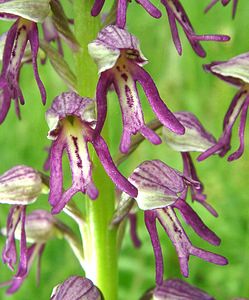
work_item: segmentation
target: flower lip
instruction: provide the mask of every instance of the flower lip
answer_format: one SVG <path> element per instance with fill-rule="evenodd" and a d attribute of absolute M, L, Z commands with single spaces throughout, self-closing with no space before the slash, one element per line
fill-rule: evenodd
<path fill-rule="evenodd" d="M 216 61 L 209 64 L 203 66 L 206 71 L 210 72 L 218 77 L 223 80 L 233 85 L 240 87 L 245 84 L 249 84 L 249 52 L 239 55 L 234 57 L 226 61 Z"/>
<path fill-rule="evenodd" d="M 140 47 L 139 42 L 136 37 L 130 34 L 129 32 L 114 25 L 110 25 L 106 27 L 98 34 L 97 39 L 90 43 L 88 46 L 89 53 L 97 64 L 99 73 L 101 73 L 113 67 L 117 61 L 121 53 L 125 49 L 127 58 L 135 60 L 138 65 L 142 66 L 147 63 L 147 59 L 145 57 L 142 53 Z"/>
<path fill-rule="evenodd" d="M 72 116 L 74 117 L 78 117 L 82 122 L 93 123 L 95 120 L 94 101 L 89 98 L 83 98 L 73 92 L 65 92 L 55 98 L 50 109 L 47 110 L 46 114 L 46 118 L 49 128 L 48 138 L 53 140 L 57 138 L 58 133 L 60 125 L 60 121 L 65 118 Z"/>

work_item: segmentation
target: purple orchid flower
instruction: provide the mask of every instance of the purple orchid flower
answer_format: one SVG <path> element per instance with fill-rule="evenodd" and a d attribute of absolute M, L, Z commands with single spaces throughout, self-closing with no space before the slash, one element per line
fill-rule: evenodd
<path fill-rule="evenodd" d="M 124 28 L 126 24 L 126 18 L 127 8 L 129 1 L 125 0 L 119 0 L 117 1 L 116 18 L 116 25 L 120 28 Z M 142 6 L 152 17 L 156 18 L 160 18 L 161 16 L 161 12 L 148 0 L 137 0 L 136 2 Z M 101 11 L 104 5 L 105 1 L 106 0 L 95 0 L 91 12 L 92 16 L 98 16 Z"/>
<path fill-rule="evenodd" d="M 97 39 L 89 44 L 89 52 L 98 66 L 100 77 L 98 82 L 96 96 L 98 117 L 95 132 L 97 137 L 102 129 L 106 118 L 107 108 L 107 94 L 109 87 L 113 84 L 119 99 L 122 113 L 123 125 L 123 131 L 120 146 L 120 150 L 125 153 L 129 150 L 131 135 L 135 134 L 139 132 L 153 144 L 157 144 L 161 143 L 160 137 L 152 130 L 145 125 L 139 97 L 136 85 L 136 81 L 141 84 L 153 110 L 162 124 L 178 134 L 184 134 L 184 128 L 169 110 L 161 98 L 151 76 L 141 67 L 146 63 L 146 59 L 143 55 L 140 49 L 138 40 L 127 31 L 116 26 L 110 25 L 103 29 L 98 35 Z"/>
<path fill-rule="evenodd" d="M 0 123 L 3 122 L 9 110 L 12 98 L 15 102 L 16 114 L 20 119 L 20 113 L 19 102 L 24 105 L 24 98 L 18 82 L 19 78 L 20 69 L 22 64 L 22 60 L 24 56 L 26 46 L 28 41 L 30 42 L 32 57 L 32 61 L 35 78 L 38 85 L 40 91 L 43 104 L 45 105 L 46 101 L 46 92 L 38 73 L 37 61 L 37 57 L 39 46 L 38 31 L 36 23 L 22 18 L 18 18 L 12 26 L 8 32 L 6 39 L 4 51 L 3 56 L 3 62 L 2 71 L 0 77 Z"/>
<path fill-rule="evenodd" d="M 249 104 L 249 92 L 248 88 L 249 78 L 249 53 L 244 53 L 229 60 L 224 62 L 219 61 L 206 65 L 204 65 L 204 69 L 209 72 L 221 79 L 239 88 L 239 91 L 235 95 L 230 105 L 224 118 L 223 125 L 223 132 L 217 143 L 208 149 L 198 157 L 198 160 L 201 161 L 214 154 L 219 154 L 222 158 L 230 150 L 231 144 L 232 130 L 235 122 L 240 114 L 240 121 L 238 133 L 240 142 L 240 145 L 238 149 L 228 157 L 228 161 L 232 161 L 237 159 L 242 156 L 244 149 L 244 135 L 246 122 L 247 112 Z"/>
<path fill-rule="evenodd" d="M 227 260 L 222 256 L 213 253 L 196 247 L 192 245 L 183 228 L 174 210 L 178 209 L 185 222 L 192 227 L 195 232 L 203 239 L 214 245 L 220 245 L 220 240 L 216 234 L 205 225 L 195 211 L 186 203 L 185 199 L 182 199 L 182 195 L 185 197 L 186 190 L 188 185 L 194 185 L 198 187 L 199 183 L 189 178 L 158 160 L 146 161 L 137 167 L 129 178 L 130 182 L 134 184 L 138 190 L 138 194 L 135 199 L 140 209 L 144 210 L 145 223 L 150 236 L 155 256 L 156 266 L 156 282 L 159 286 L 163 281 L 163 259 L 161 247 L 156 226 L 156 220 L 158 220 L 171 240 L 176 250 L 178 255 L 182 274 L 187 277 L 189 273 L 188 262 L 190 254 L 199 257 L 206 261 L 221 265 L 227 264 Z M 121 201 L 123 202 L 127 201 L 128 196 L 124 194 Z"/>
<path fill-rule="evenodd" d="M 190 186 L 191 195 L 192 201 L 197 201 L 201 204 L 212 214 L 217 217 L 218 215 L 216 211 L 206 201 L 206 196 L 203 192 L 204 188 L 203 184 L 200 181 L 195 168 L 190 152 L 203 152 L 216 144 L 215 138 L 208 132 L 205 129 L 197 118 L 192 113 L 183 111 L 174 113 L 177 118 L 185 128 L 185 134 L 180 136 L 169 131 L 167 128 L 163 127 L 162 132 L 163 137 L 167 144 L 174 150 L 180 152 L 182 157 L 183 163 L 183 174 L 186 176 L 191 178 L 196 181 L 200 182 L 200 188 L 197 189 L 195 186 Z"/>
<path fill-rule="evenodd" d="M 176 23 L 178 21 L 182 28 L 189 42 L 196 54 L 201 57 L 205 57 L 206 53 L 200 43 L 202 41 L 212 41 L 223 42 L 228 41 L 231 37 L 224 35 L 199 35 L 195 34 L 194 30 L 186 13 L 184 9 L 179 0 L 161 0 L 161 3 L 165 6 L 168 17 L 169 23 L 171 30 L 172 38 L 178 53 L 181 55 L 182 53 L 182 48 L 180 39 Z"/>
<path fill-rule="evenodd" d="M 207 294 L 207 293 L 184 281 L 179 279 L 171 279 L 164 281 L 161 285 L 157 285 L 155 288 L 150 290 L 151 291 L 146 292 L 140 300 L 169 300 L 173 299 L 177 300 L 216 300 L 211 296 Z"/>
<path fill-rule="evenodd" d="M 22 274 L 17 273 L 11 280 L 0 284 L 0 286 L 9 286 L 6 294 L 13 294 L 19 289 L 29 273 L 35 257 L 38 257 L 37 280 L 39 284 L 40 271 L 40 267 L 41 257 L 45 247 L 46 243 L 57 235 L 63 234 L 64 227 L 62 222 L 52 216 L 49 212 L 42 210 L 37 210 L 26 216 L 25 228 L 17 228 L 17 232 L 15 235 L 16 238 L 22 237 L 23 232 L 27 233 L 26 234 L 27 240 L 31 245 L 26 249 L 26 272 Z"/>
<path fill-rule="evenodd" d="M 99 300 L 103 299 L 102 295 L 98 288 L 92 283 L 92 281 L 86 278 L 78 276 L 71 276 L 66 280 L 62 283 L 56 286 L 53 291 L 50 300 L 76 300 L 80 299 L 93 300 Z"/>
<path fill-rule="evenodd" d="M 0 203 L 6 204 L 11 204 L 12 206 L 9 213 L 7 221 L 6 234 L 7 237 L 5 246 L 2 253 L 3 262 L 14 272 L 14 266 L 17 261 L 17 255 L 15 239 L 15 234 L 18 226 L 21 226 L 20 241 L 20 259 L 16 277 L 22 277 L 26 276 L 28 265 L 28 260 L 26 242 L 25 223 L 26 209 L 26 205 L 33 203 L 42 192 L 43 186 L 40 174 L 32 168 L 25 166 L 16 166 L 0 176 Z"/>
<path fill-rule="evenodd" d="M 76 192 L 86 193 L 92 199 L 97 199 L 98 192 L 92 181 L 92 163 L 89 156 L 87 145 L 90 142 L 93 146 L 104 168 L 109 176 L 119 189 L 127 193 L 133 197 L 137 195 L 137 190 L 117 169 L 110 155 L 107 145 L 100 135 L 95 138 L 94 129 L 95 124 L 94 105 L 94 100 L 87 98 L 83 98 L 73 92 L 70 92 L 62 94 L 55 98 L 51 107 L 46 114 L 47 121 L 50 129 L 48 137 L 53 140 L 50 156 L 50 168 L 51 172 L 49 201 L 53 208 L 51 213 L 59 213 Z M 62 156 L 65 149 L 66 149 L 69 159 L 73 183 L 71 187 L 64 192 L 63 190 Z"/>
<path fill-rule="evenodd" d="M 225 6 L 231 2 L 231 0 L 211 0 L 210 4 L 205 8 L 205 13 L 209 11 L 216 3 L 221 2 L 222 5 Z M 234 19 L 236 11 L 238 3 L 238 0 L 233 0 L 232 16 Z"/>

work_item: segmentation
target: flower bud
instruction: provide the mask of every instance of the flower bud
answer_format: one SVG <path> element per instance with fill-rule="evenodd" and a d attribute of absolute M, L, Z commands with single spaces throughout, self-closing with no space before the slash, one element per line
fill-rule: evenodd
<path fill-rule="evenodd" d="M 103 299 L 103 298 L 100 291 L 93 284 L 89 279 L 83 277 L 77 276 L 71 276 L 65 281 L 61 284 L 60 284 L 53 289 L 52 295 L 50 300 L 99 300 Z"/>
<path fill-rule="evenodd" d="M 26 205 L 34 202 L 37 198 L 43 191 L 43 185 L 41 177 L 39 173 L 35 170 L 33 168 L 22 165 L 14 167 L 6 172 L 0 176 L 0 203 L 5 203 L 13 205 Z"/>

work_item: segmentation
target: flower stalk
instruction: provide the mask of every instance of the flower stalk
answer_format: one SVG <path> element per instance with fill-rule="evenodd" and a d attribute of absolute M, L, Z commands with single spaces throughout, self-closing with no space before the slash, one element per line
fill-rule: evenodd
<path fill-rule="evenodd" d="M 114 185 L 108 177 L 97 156 L 92 151 L 91 156 L 94 166 L 93 175 L 95 184 L 99 191 L 98 201 L 94 201 L 85 196 L 85 221 L 82 227 L 82 239 L 84 246 L 85 272 L 86 277 L 92 280 L 95 285 L 102 291 L 105 299 L 113 300 L 117 299 L 118 274 L 117 263 L 117 251 L 116 238 L 117 232 L 116 228 L 110 229 L 109 224 L 115 209 Z M 82 96 L 94 98 L 98 76 L 97 67 L 88 53 L 88 43 L 95 39 L 100 28 L 100 22 L 99 18 L 92 18 L 90 13 L 93 3 L 91 0 L 74 0 L 74 7 L 75 35 L 82 48 L 75 55 L 75 63 L 77 82 L 77 92 Z M 108 124 L 106 123 L 102 134 L 108 144 Z"/>

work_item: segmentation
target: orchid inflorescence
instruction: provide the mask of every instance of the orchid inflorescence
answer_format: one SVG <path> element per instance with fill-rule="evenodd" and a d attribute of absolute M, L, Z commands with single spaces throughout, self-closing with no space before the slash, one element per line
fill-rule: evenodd
<path fill-rule="evenodd" d="M 241 54 L 227 61 L 217 61 L 204 65 L 204 70 L 239 88 L 224 118 L 222 135 L 218 140 L 208 132 L 193 113 L 186 111 L 172 112 L 166 104 L 150 74 L 144 69 L 148 61 L 142 52 L 138 38 L 128 31 L 127 16 L 130 0 L 116 0 L 107 17 L 103 12 L 105 0 L 96 0 L 89 6 L 78 0 L 69 3 L 74 9 L 74 18 L 68 17 L 62 1 L 56 0 L 23 1 L 15 0 L 1 0 L 0 5 L 0 17 L 13 23 L 8 31 L 0 37 L 0 44 L 2 56 L 2 70 L 0 76 L 0 123 L 6 121 L 13 99 L 17 116 L 21 117 L 20 108 L 25 102 L 20 79 L 22 66 L 31 62 L 43 105 L 48 105 L 45 116 L 49 129 L 47 137 L 51 142 L 43 172 L 26 165 L 13 166 L 0 176 L 0 203 L 11 205 L 6 226 L 0 230 L 6 239 L 2 254 L 2 260 L 14 274 L 10 280 L 2 282 L 0 286 L 8 286 L 7 293 L 12 295 L 19 289 L 30 272 L 34 259 L 38 257 L 38 280 L 40 272 L 40 260 L 46 245 L 54 238 L 62 238 L 67 241 L 86 276 L 71 276 L 53 289 L 50 300 L 102 299 L 117 300 L 117 265 L 118 249 L 123 239 L 126 220 L 130 221 L 131 238 L 135 246 L 139 247 L 143 244 L 137 232 L 137 217 L 143 210 L 145 227 L 150 237 L 155 259 L 155 287 L 144 294 L 141 299 L 215 299 L 204 292 L 179 279 L 165 280 L 163 253 L 163 244 L 158 233 L 157 222 L 161 225 L 176 250 L 182 275 L 189 277 L 189 259 L 191 255 L 218 265 L 226 265 L 229 261 L 223 256 L 193 245 L 184 227 L 190 226 L 200 238 L 215 246 L 219 245 L 221 240 L 202 220 L 187 198 L 190 192 L 192 201 L 200 203 L 214 216 L 218 218 L 218 213 L 209 203 L 195 166 L 192 152 L 202 152 L 197 159 L 203 160 L 212 155 L 224 156 L 231 148 L 232 129 L 237 118 L 241 115 L 239 127 L 240 148 L 228 157 L 229 161 L 238 159 L 244 152 L 244 135 L 249 98 L 249 53 Z M 231 37 L 220 34 L 197 35 L 180 0 L 161 0 L 161 6 L 165 8 L 174 44 L 178 54 L 182 55 L 182 45 L 178 31 L 177 22 L 181 26 L 194 52 L 201 57 L 207 56 L 201 41 L 227 42 Z M 130 176 L 124 176 L 118 168 L 145 139 L 154 145 L 162 144 L 180 154 L 183 163 L 182 172 L 155 158 L 139 163 Z M 109 150 L 108 119 L 111 119 L 107 98 L 113 90 L 120 106 L 123 127 L 117 157 Z M 38 68 L 39 62 L 44 65 L 49 62 L 68 86 L 68 90 L 60 93 L 51 101 L 39 74 L 42 68 Z M 139 83 L 157 119 L 151 123 L 146 123 L 142 105 Z M 163 11 L 149 0 L 136 0 L 155 20 L 161 18 Z M 78 224 L 83 244 L 73 229 L 58 217 L 63 211 Z M 30 204 L 38 205 L 40 197 L 47 197 L 51 209 L 35 209 L 29 213 Z M 75 73 L 71 68 L 64 50 L 64 40 L 68 46 L 75 61 Z M 87 28 L 81 28 L 81 12 L 77 8 L 83 8 L 86 20 Z M 67 154 L 70 172 L 65 171 L 63 152 Z M 82 202 L 75 203 L 74 195 L 79 193 L 84 195 Z M 102 12 L 104 21 L 109 23 L 101 27 L 99 16 Z M 89 83 L 84 90 L 79 74 Z M 206 12 L 219 1 L 214 0 L 207 6 Z M 239 1 L 233 0 L 233 17 Z M 66 184 L 67 173 L 71 174 L 71 184 Z M 95 62 L 99 73 L 92 76 Z M 80 40 L 84 30 L 87 40 Z M 224 7 L 231 1 L 220 1 Z M 15 243 L 20 240 L 20 251 Z M 82 212 L 78 206 L 85 206 Z M 45 171 L 51 172 L 46 176 Z"/>

